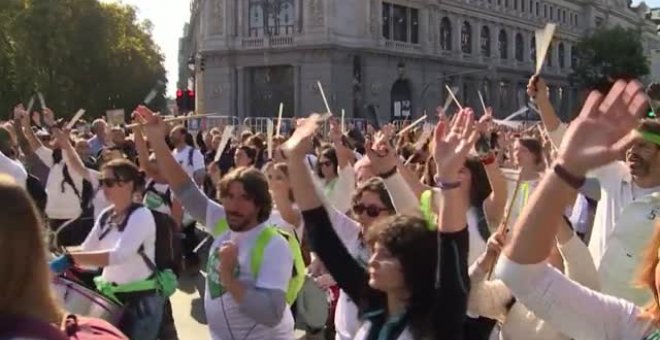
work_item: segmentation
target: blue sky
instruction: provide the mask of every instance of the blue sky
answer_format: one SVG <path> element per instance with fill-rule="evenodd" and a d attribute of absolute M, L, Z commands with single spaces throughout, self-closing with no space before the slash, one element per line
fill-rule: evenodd
<path fill-rule="evenodd" d="M 148 19 L 154 24 L 153 34 L 155 41 L 160 47 L 165 56 L 165 66 L 168 73 L 168 94 L 173 96 L 176 89 L 175 87 L 178 75 L 178 39 L 182 34 L 183 24 L 189 20 L 189 0 L 100 0 L 104 2 L 121 2 L 127 4 L 136 6 L 138 10 L 138 14 L 141 19 Z M 646 3 L 649 7 L 660 7 L 660 0 L 647 0 Z M 638 4 L 641 0 L 633 0 L 634 5 Z"/>

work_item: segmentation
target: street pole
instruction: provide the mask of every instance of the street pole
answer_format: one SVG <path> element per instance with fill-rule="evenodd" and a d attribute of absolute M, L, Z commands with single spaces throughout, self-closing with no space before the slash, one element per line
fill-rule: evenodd
<path fill-rule="evenodd" d="M 473 70 L 444 75 L 441 76 L 426 83 L 423 88 L 420 95 L 420 101 L 422 106 L 425 111 L 426 108 L 425 97 L 427 91 L 433 83 L 438 82 L 447 78 L 462 75 L 466 75 L 466 74 L 491 72 L 493 69 L 490 65 L 488 68 L 484 69 Z"/>

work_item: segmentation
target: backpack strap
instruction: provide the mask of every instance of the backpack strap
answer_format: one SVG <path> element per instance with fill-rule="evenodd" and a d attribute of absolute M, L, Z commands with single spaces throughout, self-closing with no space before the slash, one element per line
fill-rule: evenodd
<path fill-rule="evenodd" d="M 156 182 L 154 180 L 150 180 L 147 185 L 144 191 L 144 193 L 149 192 L 153 193 L 160 197 L 167 206 L 170 207 L 172 206 L 171 191 L 169 185 L 165 193 L 162 193 L 155 188 L 155 186 Z"/>
<path fill-rule="evenodd" d="M 279 234 L 286 240 L 293 259 L 292 273 L 289 282 L 286 293 L 286 299 L 287 303 L 292 304 L 295 300 L 299 292 L 303 287 L 306 274 L 306 270 L 299 242 L 296 237 L 285 231 L 274 226 L 267 227 L 258 235 L 251 252 L 251 268 L 255 281 L 260 271 L 263 262 L 265 249 L 271 240 Z"/>
<path fill-rule="evenodd" d="M 477 222 L 477 228 L 480 235 L 484 242 L 488 242 L 489 237 L 491 236 L 491 232 L 489 228 L 487 219 L 486 218 L 485 213 L 482 207 L 475 207 L 474 206 L 477 217 L 478 224 Z"/>
<path fill-rule="evenodd" d="M 195 149 L 191 146 L 189 146 L 190 148 L 188 152 L 188 163 L 190 167 L 193 167 L 193 156 Z"/>
<path fill-rule="evenodd" d="M 126 226 L 133 212 L 143 206 L 138 203 L 132 203 L 127 210 L 126 215 L 124 219 L 121 224 L 117 225 L 118 231 L 122 232 Z M 102 229 L 105 225 L 112 212 L 112 208 L 107 208 L 99 217 L 99 224 Z M 99 235 L 99 240 L 102 240 L 108 234 L 111 229 L 109 226 L 105 230 L 101 230 L 101 235 Z"/>
<path fill-rule="evenodd" d="M 137 252 L 141 257 L 144 262 L 151 271 L 155 274 L 158 270 L 157 265 L 146 255 L 145 250 L 144 244 L 141 244 Z M 156 223 L 156 217 L 154 216 L 154 212 L 149 209 L 148 209 L 152 216 L 154 220 L 154 223 Z M 158 228 L 156 225 L 156 229 Z M 157 234 L 157 229 L 156 232 Z"/>

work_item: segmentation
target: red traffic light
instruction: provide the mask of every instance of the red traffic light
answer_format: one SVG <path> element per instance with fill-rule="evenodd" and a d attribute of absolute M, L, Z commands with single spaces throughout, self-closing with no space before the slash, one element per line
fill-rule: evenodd
<path fill-rule="evenodd" d="M 195 92 L 192 90 L 188 90 L 187 93 L 189 97 L 193 97 L 195 96 Z"/>
<path fill-rule="evenodd" d="M 179 98 L 183 96 L 183 91 L 180 89 L 179 88 L 176 92 L 176 97 Z"/>

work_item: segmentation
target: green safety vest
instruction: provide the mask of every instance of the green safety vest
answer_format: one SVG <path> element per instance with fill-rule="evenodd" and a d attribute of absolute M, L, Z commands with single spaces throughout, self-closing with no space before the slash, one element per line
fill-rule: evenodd
<path fill-rule="evenodd" d="M 122 306 L 122 304 L 115 295 L 118 293 L 126 293 L 142 291 L 148 290 L 159 289 L 158 283 L 153 279 L 148 279 L 136 281 L 124 284 L 118 285 L 113 284 L 103 279 L 101 275 L 94 278 L 94 282 L 96 286 L 97 291 L 112 301 Z"/>
<path fill-rule="evenodd" d="M 251 251 L 250 267 L 256 281 L 263 262 L 265 248 L 269 244 L 270 240 L 280 234 L 287 240 L 293 259 L 293 272 L 286 293 L 286 302 L 290 305 L 295 301 L 299 292 L 302 288 L 304 284 L 306 273 L 306 268 L 304 262 L 300 245 L 296 237 L 281 229 L 274 226 L 267 226 L 259 234 Z M 229 230 L 229 226 L 226 219 L 220 219 L 212 231 L 213 237 L 218 237 Z"/>
<path fill-rule="evenodd" d="M 423 217 L 427 224 L 430 230 L 437 230 L 437 215 L 432 211 L 433 191 L 431 190 L 425 190 L 420 197 L 420 209 Z"/>

